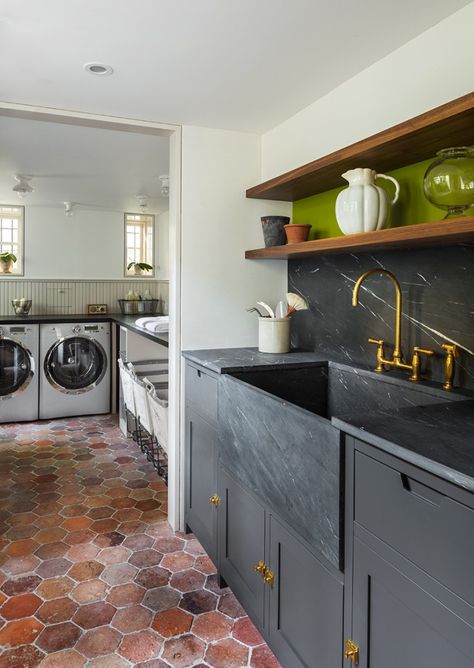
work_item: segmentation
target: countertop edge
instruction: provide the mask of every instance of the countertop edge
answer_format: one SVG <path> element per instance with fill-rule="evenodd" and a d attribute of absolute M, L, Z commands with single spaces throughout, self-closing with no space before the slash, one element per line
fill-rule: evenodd
<path fill-rule="evenodd" d="M 333 425 L 345 433 L 401 459 L 413 465 L 471 492 L 474 492 L 474 479 L 470 476 L 421 455 L 393 442 L 376 435 L 370 432 L 355 426 L 341 418 L 334 417 L 331 421 Z"/>

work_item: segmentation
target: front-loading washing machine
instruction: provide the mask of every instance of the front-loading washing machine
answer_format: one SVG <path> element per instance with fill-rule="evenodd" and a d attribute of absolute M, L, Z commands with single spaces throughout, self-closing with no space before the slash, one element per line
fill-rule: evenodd
<path fill-rule="evenodd" d="M 110 373 L 110 323 L 79 323 L 42 324 L 40 330 L 40 353 L 41 369 L 39 415 L 40 419 L 109 413 L 110 409 L 111 378 Z"/>
<path fill-rule="evenodd" d="M 38 420 L 38 375 L 37 371 L 39 350 L 39 326 L 35 324 L 25 324 L 17 325 L 8 324 L 0 326 L 0 423 Z"/>

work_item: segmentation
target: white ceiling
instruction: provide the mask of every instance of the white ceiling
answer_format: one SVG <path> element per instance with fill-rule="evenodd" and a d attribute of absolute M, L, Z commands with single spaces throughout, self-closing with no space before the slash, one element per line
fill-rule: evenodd
<path fill-rule="evenodd" d="M 190 124 L 262 132 L 286 119 L 344 81 L 467 4 L 469 0 L 332 0 L 97 0 L 0 0 L 0 98 L 5 101 L 124 116 L 164 122 Z M 91 76 L 82 69 L 83 64 L 92 61 L 108 63 L 116 70 L 113 76 L 105 78 Z"/>
<path fill-rule="evenodd" d="M 15 184 L 14 174 L 33 175 L 32 185 L 35 190 L 23 202 L 29 206 L 63 207 L 63 201 L 71 201 L 85 208 L 125 211 L 140 211 L 136 196 L 145 194 L 148 198 L 148 212 L 159 213 L 168 210 L 168 199 L 160 196 L 161 184 L 158 176 L 169 173 L 169 141 L 167 137 L 93 128 L 0 116 L 0 204 L 22 203 L 12 189 Z"/>

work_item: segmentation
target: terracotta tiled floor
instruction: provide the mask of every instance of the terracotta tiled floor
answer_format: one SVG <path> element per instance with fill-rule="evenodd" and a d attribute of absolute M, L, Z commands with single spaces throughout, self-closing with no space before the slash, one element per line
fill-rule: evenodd
<path fill-rule="evenodd" d="M 130 666 L 145 668 L 183 668 L 187 666 L 225 668 L 276 668 L 280 667 L 229 589 L 218 589 L 214 567 L 195 537 L 172 533 L 166 521 L 166 487 L 132 441 L 123 438 L 111 416 L 0 427 L 0 668 L 119 668 Z"/>

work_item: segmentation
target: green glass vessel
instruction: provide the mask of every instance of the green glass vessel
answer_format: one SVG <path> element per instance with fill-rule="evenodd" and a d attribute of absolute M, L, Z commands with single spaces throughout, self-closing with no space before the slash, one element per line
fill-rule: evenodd
<path fill-rule="evenodd" d="M 454 147 L 441 150 L 437 153 L 437 158 L 428 168 L 424 176 L 424 192 L 427 199 L 435 206 L 447 211 L 446 218 L 463 215 L 466 210 L 474 206 L 474 147 Z"/>

